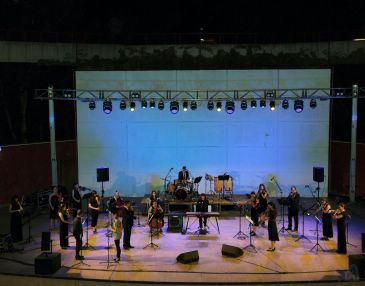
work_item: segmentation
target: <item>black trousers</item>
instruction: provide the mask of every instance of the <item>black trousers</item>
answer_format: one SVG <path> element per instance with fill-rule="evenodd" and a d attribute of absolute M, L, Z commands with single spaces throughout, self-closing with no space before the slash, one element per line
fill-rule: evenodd
<path fill-rule="evenodd" d="M 127 247 L 131 245 L 130 242 L 131 233 L 132 229 L 132 226 L 126 226 L 125 228 L 124 226 L 123 239 L 123 247 Z"/>
<path fill-rule="evenodd" d="M 116 248 L 117 253 L 116 255 L 119 260 L 120 258 L 121 252 L 120 243 L 120 239 L 116 240 L 114 240 Z"/>
<path fill-rule="evenodd" d="M 199 218 L 199 225 L 201 229 L 203 226 L 203 222 L 204 220 L 204 225 L 206 228 L 207 224 L 207 217 L 202 217 L 204 218 L 200 217 Z"/>
<path fill-rule="evenodd" d="M 96 227 L 98 219 L 99 213 L 98 211 L 93 211 L 92 209 L 91 214 L 91 219 L 92 217 L 91 223 L 91 227 Z"/>
<path fill-rule="evenodd" d="M 294 230 L 297 231 L 298 229 L 298 221 L 299 211 L 298 209 L 288 208 L 288 228 L 291 229 L 292 227 L 292 220 L 294 217 Z"/>
<path fill-rule="evenodd" d="M 80 251 L 82 247 L 82 237 L 80 236 L 75 236 L 76 244 L 76 256 L 80 256 Z"/>

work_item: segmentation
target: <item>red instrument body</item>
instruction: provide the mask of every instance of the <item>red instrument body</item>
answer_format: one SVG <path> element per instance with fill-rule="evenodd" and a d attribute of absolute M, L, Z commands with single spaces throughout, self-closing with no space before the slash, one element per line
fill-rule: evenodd
<path fill-rule="evenodd" d="M 123 217 L 123 211 L 124 203 L 122 199 L 121 198 L 117 198 L 116 203 L 117 212 L 119 217 Z"/>
<path fill-rule="evenodd" d="M 164 215 L 162 211 L 157 210 L 156 212 L 155 210 L 153 217 L 150 222 L 150 227 L 153 228 L 161 229 L 164 225 L 164 221 L 163 217 Z"/>

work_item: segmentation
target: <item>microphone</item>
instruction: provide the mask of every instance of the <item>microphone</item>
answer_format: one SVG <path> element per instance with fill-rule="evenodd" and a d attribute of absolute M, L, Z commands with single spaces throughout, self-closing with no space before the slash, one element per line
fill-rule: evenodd
<path fill-rule="evenodd" d="M 174 169 L 173 167 L 169 169 L 171 170 L 170 171 Z"/>

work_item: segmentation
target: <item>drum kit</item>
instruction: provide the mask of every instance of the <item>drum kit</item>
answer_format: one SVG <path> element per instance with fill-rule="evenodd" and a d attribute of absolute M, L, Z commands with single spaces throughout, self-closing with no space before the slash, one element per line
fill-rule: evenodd
<path fill-rule="evenodd" d="M 190 180 L 183 180 L 175 179 L 174 181 L 167 184 L 167 193 L 168 193 L 174 197 L 179 200 L 185 200 L 187 197 L 187 195 L 192 193 L 193 191 L 193 182 Z"/>

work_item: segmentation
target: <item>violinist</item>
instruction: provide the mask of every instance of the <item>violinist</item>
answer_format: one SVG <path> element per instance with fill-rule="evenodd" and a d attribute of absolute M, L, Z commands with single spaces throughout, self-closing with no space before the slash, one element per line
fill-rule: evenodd
<path fill-rule="evenodd" d="M 82 205 L 81 201 L 81 197 L 80 188 L 78 183 L 74 183 L 72 190 L 72 194 L 71 192 L 72 198 L 72 205 L 73 209 L 72 212 L 74 219 L 77 215 L 77 210 L 79 209 L 81 210 Z"/>
<path fill-rule="evenodd" d="M 151 229 L 157 229 L 157 232 L 162 232 L 162 228 L 164 225 L 164 218 L 163 220 L 164 215 L 164 211 L 161 206 L 160 206 L 156 200 L 154 200 L 148 211 L 149 224 Z"/>
<path fill-rule="evenodd" d="M 56 223 L 58 216 L 59 207 L 61 198 L 62 195 L 57 186 L 53 186 L 52 188 L 52 192 L 49 196 L 49 200 L 48 200 L 50 211 L 50 229 L 55 228 L 56 228 Z"/>
<path fill-rule="evenodd" d="M 19 242 L 23 240 L 22 221 L 22 217 L 21 213 L 23 210 L 23 208 L 19 199 L 18 195 L 14 195 L 11 200 L 9 207 L 9 213 L 11 214 L 10 225 L 10 229 L 11 237 L 13 242 Z"/>
<path fill-rule="evenodd" d="M 300 196 L 295 186 L 292 186 L 289 195 L 287 199 L 288 205 L 288 226 L 285 230 L 290 231 L 292 230 L 292 220 L 294 217 L 294 223 L 295 223 L 294 227 L 294 231 L 297 232 L 298 230 L 298 224 L 299 208 Z"/>
<path fill-rule="evenodd" d="M 130 242 L 131 234 L 133 225 L 134 211 L 130 201 L 126 200 L 124 203 L 123 209 L 123 213 L 122 218 L 123 216 L 122 224 L 124 233 L 123 234 L 123 248 L 127 250 L 128 250 L 135 247 L 130 244 Z"/>
<path fill-rule="evenodd" d="M 333 214 L 334 210 L 331 210 L 331 206 L 326 199 L 323 199 L 321 203 L 322 218 L 323 232 L 323 237 L 320 239 L 328 241 L 330 237 L 331 239 L 333 236 L 332 217 L 332 212 Z"/>
<path fill-rule="evenodd" d="M 205 193 L 201 193 L 196 205 L 196 211 L 199 212 L 208 212 L 208 208 L 209 202 L 207 198 Z M 203 220 L 204 222 L 204 230 L 206 230 L 207 226 L 207 217 L 205 216 L 203 217 L 199 216 L 199 227 L 201 231 L 203 228 Z"/>
<path fill-rule="evenodd" d="M 58 213 L 58 215 L 60 222 L 59 230 L 60 240 L 60 245 L 62 249 L 67 249 L 69 246 L 69 242 L 68 235 L 69 229 L 68 225 L 71 224 L 68 220 L 70 216 L 70 209 L 68 209 L 65 203 L 61 203 L 60 206 Z"/>
<path fill-rule="evenodd" d="M 94 233 L 98 232 L 97 231 L 96 227 L 97 225 L 100 207 L 100 201 L 98 196 L 97 195 L 96 191 L 92 191 L 91 195 L 89 200 L 88 207 L 91 211 L 91 226 L 93 230 Z"/>
<path fill-rule="evenodd" d="M 256 229 L 259 224 L 259 209 L 260 203 L 258 198 L 255 192 L 251 192 L 250 196 L 251 214 L 251 218 L 254 223 L 253 226 L 253 228 L 250 234 L 252 236 L 256 236 Z"/>
<path fill-rule="evenodd" d="M 262 226 L 265 227 L 265 212 L 267 208 L 268 200 L 268 193 L 264 184 L 260 184 L 259 187 L 257 195 L 258 201 L 259 199 L 258 213 L 260 220 Z"/>
<path fill-rule="evenodd" d="M 123 201 L 118 191 L 115 191 L 113 198 L 112 197 L 109 201 L 109 210 L 113 215 L 117 213 L 120 216 L 118 217 L 122 217 L 123 205 Z"/>
<path fill-rule="evenodd" d="M 337 222 L 337 231 L 338 235 L 337 240 L 337 253 L 344 254 L 348 253 L 347 252 L 346 241 L 346 230 L 345 219 L 346 215 L 345 206 L 343 202 L 339 203 L 338 208 L 334 213 L 333 215 Z"/>

